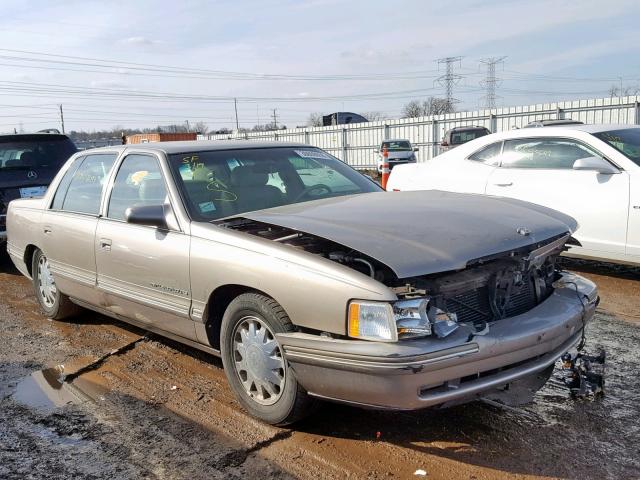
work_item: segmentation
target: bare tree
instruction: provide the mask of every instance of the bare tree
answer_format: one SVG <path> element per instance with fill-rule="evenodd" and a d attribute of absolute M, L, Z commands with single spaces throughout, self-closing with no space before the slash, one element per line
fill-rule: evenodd
<path fill-rule="evenodd" d="M 403 118 L 412 118 L 431 115 L 439 115 L 447 113 L 451 113 L 455 111 L 454 105 L 449 102 L 448 100 L 443 98 L 430 97 L 423 101 L 412 100 L 403 106 L 401 114 Z"/>
<path fill-rule="evenodd" d="M 314 127 L 318 127 L 323 126 L 323 117 L 321 113 L 317 112 L 311 112 L 307 120 L 307 126 Z"/>
<path fill-rule="evenodd" d="M 209 128 L 208 126 L 205 122 L 201 121 L 197 121 L 192 124 L 192 131 L 194 131 L 200 134 L 205 134 L 208 132 Z"/>
<path fill-rule="evenodd" d="M 383 112 L 379 111 L 368 111 L 370 112 L 365 112 L 361 115 L 370 121 L 379 121 L 386 120 L 388 117 Z"/>
<path fill-rule="evenodd" d="M 402 118 L 412 118 L 419 117 L 424 115 L 424 109 L 422 103 L 418 100 L 412 100 L 405 104 L 402 109 L 401 114 Z"/>
<path fill-rule="evenodd" d="M 631 96 L 640 95 L 640 87 L 637 85 L 633 86 L 629 86 L 623 87 L 613 84 L 608 91 L 610 98 L 616 97 Z"/>

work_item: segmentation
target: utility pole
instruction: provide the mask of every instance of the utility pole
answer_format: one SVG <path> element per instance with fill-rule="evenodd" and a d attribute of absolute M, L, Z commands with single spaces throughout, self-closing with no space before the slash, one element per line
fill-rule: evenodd
<path fill-rule="evenodd" d="M 278 127 L 277 118 L 277 109 L 274 108 L 273 111 L 273 116 L 272 114 L 273 120 L 273 124 L 275 129 L 279 128 Z"/>
<path fill-rule="evenodd" d="M 61 103 L 59 106 L 60 119 L 61 123 L 62 133 L 65 134 L 64 118 L 63 111 L 63 107 Z"/>
<path fill-rule="evenodd" d="M 187 118 L 186 123 L 187 132 L 190 132 L 191 131 L 189 121 Z"/>
<path fill-rule="evenodd" d="M 239 131 L 238 111 L 237 108 L 237 100 L 238 99 L 234 98 L 235 120 L 236 124 L 236 130 Z"/>
<path fill-rule="evenodd" d="M 486 66 L 486 78 L 480 81 L 480 85 L 486 89 L 486 93 L 484 99 L 485 106 L 489 109 L 496 109 L 496 88 L 500 83 L 500 79 L 496 77 L 496 65 L 504 63 L 505 56 L 500 57 L 490 57 L 479 60 L 480 62 Z"/>
<path fill-rule="evenodd" d="M 455 64 L 461 65 L 461 61 L 462 57 L 459 56 L 455 57 L 446 57 L 437 60 L 438 65 L 443 64 L 445 65 L 446 73 L 437 78 L 435 82 L 444 87 L 447 104 L 450 110 L 453 111 L 453 105 L 460 101 L 453 97 L 453 88 L 460 80 L 462 76 L 454 73 L 454 68 Z"/>

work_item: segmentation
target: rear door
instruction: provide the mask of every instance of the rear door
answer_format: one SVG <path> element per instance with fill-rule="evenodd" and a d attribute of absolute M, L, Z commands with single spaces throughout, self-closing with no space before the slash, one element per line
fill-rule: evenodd
<path fill-rule="evenodd" d="M 105 293 L 108 310 L 136 321 L 186 338 L 195 339 L 195 326 L 189 316 L 191 303 L 191 292 L 189 272 L 189 261 L 190 237 L 176 226 L 166 229 L 127 223 L 125 219 L 126 208 L 139 205 L 161 205 L 169 202 L 166 181 L 157 156 L 148 154 L 128 154 L 122 161 L 116 174 L 103 217 L 99 219 L 95 239 L 98 288 Z"/>
<path fill-rule="evenodd" d="M 630 200 L 629 223 L 627 241 L 627 255 L 632 256 L 629 260 L 640 263 L 640 171 L 636 170 L 633 175 L 630 175 Z"/>
<path fill-rule="evenodd" d="M 578 221 L 579 228 L 575 235 L 582 245 L 583 254 L 624 255 L 627 230 L 629 191 L 629 178 L 626 172 L 615 174 L 601 174 L 595 171 L 574 170 L 573 165 L 576 160 L 589 157 L 603 157 L 600 153 L 580 141 L 568 138 L 538 137 L 532 138 L 505 140 L 500 165 L 489 177 L 486 194 L 515 198 L 550 207 L 570 215 Z"/>
<path fill-rule="evenodd" d="M 56 191 L 50 208 L 44 212 L 42 217 L 43 239 L 42 248 L 49 261 L 56 283 L 62 292 L 95 305 L 100 304 L 100 296 L 96 289 L 96 267 L 94 247 L 94 237 L 101 205 L 104 185 L 117 156 L 116 152 L 88 155 L 76 159 L 62 178 Z"/>

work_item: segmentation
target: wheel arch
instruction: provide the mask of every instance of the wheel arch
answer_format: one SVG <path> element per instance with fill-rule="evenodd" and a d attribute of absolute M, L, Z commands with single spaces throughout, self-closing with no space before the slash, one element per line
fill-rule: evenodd
<path fill-rule="evenodd" d="M 27 270 L 30 276 L 34 275 L 33 274 L 32 269 L 32 263 L 33 257 L 36 251 L 40 248 L 34 244 L 28 244 L 24 251 L 23 260 L 25 264 Z"/>
<path fill-rule="evenodd" d="M 268 297 L 278 301 L 272 295 L 259 289 L 245 285 L 237 284 L 227 284 L 218 287 L 210 294 L 203 315 L 205 322 L 206 335 L 210 345 L 217 350 L 220 350 L 220 335 L 222 323 L 222 319 L 227 308 L 232 301 L 237 297 L 245 293 L 257 293 Z"/>

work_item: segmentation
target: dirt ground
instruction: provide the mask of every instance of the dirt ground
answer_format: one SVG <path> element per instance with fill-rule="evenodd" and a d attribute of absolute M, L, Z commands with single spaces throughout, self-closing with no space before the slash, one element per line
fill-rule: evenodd
<path fill-rule="evenodd" d="M 523 408 L 507 411 L 483 404 L 473 404 L 447 409 L 403 413 L 375 412 L 326 403 L 313 417 L 290 429 L 274 428 L 253 420 L 240 409 L 228 387 L 218 359 L 90 312 L 68 322 L 47 321 L 39 312 L 28 280 L 20 276 L 5 258 L 0 261 L 0 479 L 88 479 L 321 478 L 421 478 L 438 479 L 551 478 L 596 479 L 640 478 L 640 307 L 640 272 L 636 269 L 595 266 L 576 261 L 568 267 L 583 272 L 601 286 L 602 304 L 589 328 L 589 349 L 601 344 L 608 352 L 607 393 L 600 401 L 576 401 L 568 398 L 568 392 L 555 376 L 536 397 L 534 403 Z M 426 476 L 414 475 L 418 469 L 426 471 Z"/>

